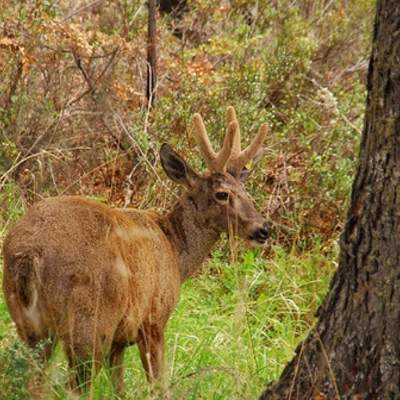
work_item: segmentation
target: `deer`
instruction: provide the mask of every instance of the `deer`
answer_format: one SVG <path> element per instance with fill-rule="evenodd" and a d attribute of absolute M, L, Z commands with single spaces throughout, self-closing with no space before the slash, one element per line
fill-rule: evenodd
<path fill-rule="evenodd" d="M 137 344 L 148 381 L 155 382 L 162 376 L 165 332 L 167 322 L 177 303 L 182 283 L 199 270 L 223 232 L 237 235 L 253 245 L 264 246 L 269 235 L 269 223 L 255 208 L 244 187 L 244 181 L 248 175 L 248 165 L 262 153 L 264 139 L 268 131 L 267 124 L 262 124 L 250 144 L 242 150 L 238 119 L 234 107 L 227 107 L 227 128 L 222 147 L 219 152 L 215 152 L 211 144 L 201 114 L 193 115 L 195 139 L 207 169 L 202 175 L 195 170 L 165 142 L 160 149 L 160 160 L 166 175 L 174 182 L 184 186 L 183 193 L 171 210 L 159 213 L 151 210 L 139 210 L 131 208 L 114 208 L 80 196 L 65 196 L 51 197 L 34 204 L 22 218 L 8 232 L 3 245 L 4 266 L 3 287 L 6 303 L 20 339 L 31 349 L 38 349 L 41 361 L 46 365 L 57 342 L 61 344 L 68 360 L 69 390 L 77 395 L 87 390 L 93 376 L 106 362 L 111 368 L 111 377 L 117 393 L 123 394 L 123 354 L 127 346 Z"/>

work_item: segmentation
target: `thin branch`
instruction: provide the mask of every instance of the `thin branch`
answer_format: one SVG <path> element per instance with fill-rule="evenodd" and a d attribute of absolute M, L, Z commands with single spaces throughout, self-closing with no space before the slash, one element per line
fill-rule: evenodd
<path fill-rule="evenodd" d="M 91 87 L 84 91 L 74 99 L 67 103 L 66 107 L 68 107 L 82 99 L 82 98 L 88 94 L 92 93 L 96 90 L 96 86 L 100 80 L 104 75 L 114 60 L 117 53 L 118 53 L 119 48 L 118 46 L 111 54 L 111 56 L 103 70 L 101 72 L 95 80 Z"/>
<path fill-rule="evenodd" d="M 78 68 L 81 72 L 87 84 L 89 89 L 93 92 L 94 88 L 90 78 L 82 64 L 82 62 L 80 56 L 74 52 L 72 53 L 76 64 Z"/>
<path fill-rule="evenodd" d="M 164 181 L 159 175 L 154 167 L 150 162 L 146 156 L 146 155 L 129 130 L 118 113 L 114 111 L 114 116 L 116 120 L 119 124 L 123 131 L 127 136 L 137 150 L 138 150 L 144 161 L 149 167 L 161 185 L 170 193 L 176 198 L 180 198 L 166 185 Z"/>
<path fill-rule="evenodd" d="M 70 19 L 76 15 L 80 13 L 85 11 L 91 7 L 103 2 L 103 0 L 96 0 L 79 8 L 71 13 L 61 20 L 61 22 L 64 22 Z"/>

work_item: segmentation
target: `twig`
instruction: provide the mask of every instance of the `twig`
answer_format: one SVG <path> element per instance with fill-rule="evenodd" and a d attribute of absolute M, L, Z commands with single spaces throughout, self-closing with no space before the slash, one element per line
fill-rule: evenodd
<path fill-rule="evenodd" d="M 91 80 L 89 76 L 83 66 L 79 55 L 74 51 L 72 52 L 76 64 L 78 68 L 81 72 L 87 84 L 89 89 L 92 91 L 94 90 Z"/>
<path fill-rule="evenodd" d="M 116 161 L 116 160 L 124 155 L 125 154 L 119 153 L 117 156 L 112 158 L 112 159 L 105 162 L 97 166 L 89 171 L 85 173 L 77 179 L 64 188 L 61 193 L 58 194 L 62 195 L 65 194 L 68 190 L 80 181 L 88 176 L 92 174 L 96 171 L 109 164 Z"/>
<path fill-rule="evenodd" d="M 347 123 L 350 127 L 360 135 L 361 135 L 361 130 L 352 123 L 339 109 L 335 104 L 334 109 L 334 111 L 336 115 L 343 119 L 343 121 Z M 312 78 L 308 78 L 309 81 L 322 91 L 324 91 L 330 95 L 334 100 L 335 98 L 333 94 L 328 88 L 323 86 L 314 79 Z"/>
<path fill-rule="evenodd" d="M 213 372 L 223 372 L 227 373 L 233 377 L 240 381 L 242 380 L 240 376 L 235 370 L 236 369 L 225 367 L 204 367 L 206 368 L 201 368 L 196 371 L 192 372 L 189 373 L 183 376 L 182 379 L 185 379 L 197 376 L 198 375 Z M 171 384 L 171 388 L 172 387 L 178 382 L 175 382 Z"/>
<path fill-rule="evenodd" d="M 129 32 L 131 28 L 133 24 L 133 23 L 139 14 L 143 7 L 143 4 L 141 4 L 136 11 L 135 14 L 131 17 L 130 22 L 128 26 L 128 30 Z"/>
<path fill-rule="evenodd" d="M 41 155 L 46 154 L 52 157 L 57 159 L 58 157 L 50 152 L 46 150 L 41 150 L 41 151 L 30 155 L 18 161 L 3 174 L 0 177 L 0 191 L 2 190 L 4 186 L 4 182 L 6 181 L 8 177 L 11 173 L 12 172 L 22 164 L 29 160 L 30 159 L 41 156 Z M 16 159 L 21 155 L 19 153 Z"/>
<path fill-rule="evenodd" d="M 99 3 L 103 2 L 103 0 L 96 0 L 79 8 L 71 13 L 61 20 L 61 22 L 64 22 L 76 15 L 84 11 L 85 11 L 91 7 L 96 5 Z"/>
<path fill-rule="evenodd" d="M 116 119 L 119 123 L 122 129 L 140 153 L 140 154 L 145 162 L 149 167 L 153 173 L 154 175 L 163 187 L 176 198 L 180 198 L 166 185 L 157 172 L 152 164 L 150 163 L 142 149 L 128 129 L 124 123 L 122 119 L 119 114 L 114 111 L 114 115 Z"/>
<path fill-rule="evenodd" d="M 288 400 L 291 400 L 297 377 L 299 370 L 300 365 L 303 353 L 304 347 L 304 342 L 301 343 L 300 351 L 298 357 L 298 359 L 296 363 L 293 379 L 291 383 L 290 389 L 288 397 Z"/>
<path fill-rule="evenodd" d="M 96 86 L 97 84 L 106 72 L 112 63 L 119 49 L 119 47 L 117 47 L 111 54 L 111 56 L 106 65 L 95 80 L 92 86 L 93 87 L 90 87 L 79 95 L 74 99 L 67 103 L 66 107 L 68 107 L 82 99 L 85 96 L 95 91 L 96 90 Z"/>

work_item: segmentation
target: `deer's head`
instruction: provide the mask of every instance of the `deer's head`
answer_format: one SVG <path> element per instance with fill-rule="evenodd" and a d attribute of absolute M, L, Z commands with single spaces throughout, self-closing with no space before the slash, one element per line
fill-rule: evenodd
<path fill-rule="evenodd" d="M 229 106 L 227 114 L 228 126 L 223 145 L 218 154 L 213 150 L 202 118 L 199 114 L 195 114 L 193 118 L 197 143 L 201 153 L 207 165 L 207 170 L 203 175 L 199 174 L 187 164 L 183 157 L 178 154 L 167 144 L 162 145 L 160 155 L 162 165 L 169 178 L 176 182 L 184 185 L 187 189 L 186 198 L 193 203 L 196 213 L 196 219 L 212 229 L 234 233 L 256 245 L 264 245 L 269 234 L 268 224 L 264 217 L 255 209 L 244 188 L 244 182 L 248 174 L 247 165 L 252 163 L 262 153 L 262 145 L 268 129 L 266 124 L 262 124 L 257 134 L 248 147 L 243 150 L 241 148 L 239 126 L 234 108 Z"/>

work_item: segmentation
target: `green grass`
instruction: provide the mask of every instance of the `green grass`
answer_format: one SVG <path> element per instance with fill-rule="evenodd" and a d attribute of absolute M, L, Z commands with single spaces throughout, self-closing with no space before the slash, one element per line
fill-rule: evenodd
<path fill-rule="evenodd" d="M 267 382 L 277 378 L 286 362 L 292 357 L 294 349 L 313 323 L 315 312 L 327 289 L 330 276 L 334 266 L 335 250 L 328 254 L 317 247 L 305 254 L 289 254 L 277 246 L 264 256 L 253 250 L 249 250 L 241 254 L 236 263 L 228 263 L 227 257 L 217 250 L 199 275 L 187 281 L 182 288 L 181 299 L 167 327 L 167 351 L 166 358 L 167 370 L 166 387 L 170 399 L 254 399 L 258 396 Z M 18 341 L 2 297 L 0 297 L 0 380 L 2 384 L 0 399 L 27 399 L 24 383 L 28 374 L 27 363 L 31 356 Z M 141 366 L 137 349 L 134 345 L 127 352 L 125 358 L 126 371 L 125 378 L 127 399 L 153 399 L 162 397 L 157 391 L 151 391 L 147 383 Z M 63 354 L 59 348 L 47 373 L 48 398 L 66 398 L 64 387 L 67 377 L 67 368 Z M 93 399 L 115 398 L 107 371 L 103 370 L 96 379 L 92 393 Z"/>

